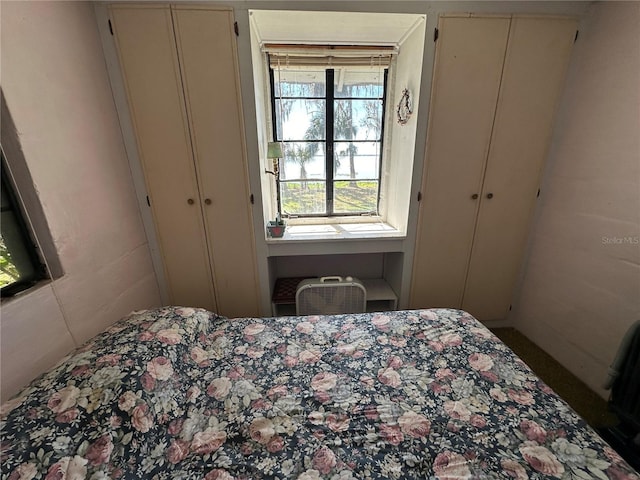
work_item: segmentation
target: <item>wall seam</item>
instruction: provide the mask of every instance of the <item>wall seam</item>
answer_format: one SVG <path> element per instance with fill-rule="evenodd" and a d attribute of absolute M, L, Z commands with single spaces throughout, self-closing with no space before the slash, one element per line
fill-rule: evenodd
<path fill-rule="evenodd" d="M 51 289 L 58 305 L 60 310 L 61 315 L 65 324 L 67 330 L 76 348 L 80 346 L 76 337 L 73 333 L 70 327 L 67 314 L 63 304 L 59 297 L 58 293 L 56 289 L 56 283 L 54 280 L 51 284 Z"/>

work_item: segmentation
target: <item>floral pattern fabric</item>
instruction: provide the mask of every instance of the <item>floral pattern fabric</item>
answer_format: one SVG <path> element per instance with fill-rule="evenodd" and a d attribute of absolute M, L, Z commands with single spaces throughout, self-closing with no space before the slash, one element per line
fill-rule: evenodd
<path fill-rule="evenodd" d="M 442 479 L 639 479 L 636 473 L 514 354 L 470 314 L 456 310 L 427 310 L 329 316 L 227 319 L 201 309 L 170 307 L 134 313 L 86 344 L 4 406 L 1 426 L 2 478 L 14 479 L 216 479 Z"/>

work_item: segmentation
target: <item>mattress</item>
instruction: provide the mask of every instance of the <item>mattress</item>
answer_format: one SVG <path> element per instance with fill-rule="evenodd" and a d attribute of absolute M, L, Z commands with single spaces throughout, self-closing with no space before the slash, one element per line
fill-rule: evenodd
<path fill-rule="evenodd" d="M 83 346 L 4 405 L 0 429 L 3 479 L 82 478 L 227 479 L 467 479 L 588 478 L 639 479 L 638 475 L 561 399 L 483 325 L 464 311 L 446 309 L 324 316 L 228 319 L 200 309 L 169 307 L 132 314 Z"/>

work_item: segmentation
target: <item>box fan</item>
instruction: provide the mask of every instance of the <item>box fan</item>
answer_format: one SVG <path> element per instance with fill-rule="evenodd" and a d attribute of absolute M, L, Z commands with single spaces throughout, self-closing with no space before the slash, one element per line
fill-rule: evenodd
<path fill-rule="evenodd" d="M 366 312 L 366 290 L 361 281 L 353 277 L 328 276 L 324 277 L 307 279 L 300 282 L 296 292 L 296 315 L 328 314 L 357 313 Z"/>

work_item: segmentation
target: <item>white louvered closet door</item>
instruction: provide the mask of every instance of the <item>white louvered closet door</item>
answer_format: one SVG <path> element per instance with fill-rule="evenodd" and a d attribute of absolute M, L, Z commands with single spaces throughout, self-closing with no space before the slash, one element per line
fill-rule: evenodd
<path fill-rule="evenodd" d="M 439 22 L 439 32 L 432 89 L 425 170 L 411 289 L 411 304 L 413 308 L 430 307 L 459 307 L 462 301 L 479 202 L 474 196 L 480 192 L 499 90 L 502 67 L 508 40 L 510 17 L 472 18 L 465 17 L 442 17 Z"/>
<path fill-rule="evenodd" d="M 514 285 L 521 266 L 540 181 L 541 173 L 548 151 L 556 108 L 562 91 L 577 27 L 576 19 L 563 17 L 514 17 L 511 22 L 510 35 L 495 118 L 493 133 L 481 195 L 481 200 L 463 300 L 462 308 L 485 320 L 506 318 L 512 299 Z"/>
<path fill-rule="evenodd" d="M 440 18 L 429 125 L 428 142 L 411 291 L 411 306 L 463 308 L 481 320 L 500 320 L 506 318 L 523 255 L 542 170 L 549 145 L 555 111 L 562 89 L 576 30 L 576 20 L 572 18 L 531 16 L 485 17 L 447 15 Z"/>
<path fill-rule="evenodd" d="M 258 316 L 260 312 L 254 240 L 246 160 L 237 57 L 232 10 L 206 5 L 134 5 L 116 4 L 109 7 L 138 145 L 172 303 L 206 308 L 230 317 Z"/>
<path fill-rule="evenodd" d="M 213 288 L 211 271 L 192 150 L 172 21 L 171 8 L 167 5 L 133 5 L 117 4 L 109 8 L 134 129 L 162 257 L 169 298 L 172 304 L 217 309 Z"/>
<path fill-rule="evenodd" d="M 175 31 L 190 122 L 190 128 L 209 247 L 216 295 L 219 311 L 230 317 L 257 316 L 259 311 L 258 287 L 249 189 L 242 115 L 233 14 L 231 10 L 204 6 L 186 6 L 176 5 L 173 11 Z"/>

